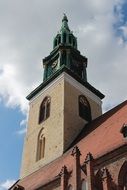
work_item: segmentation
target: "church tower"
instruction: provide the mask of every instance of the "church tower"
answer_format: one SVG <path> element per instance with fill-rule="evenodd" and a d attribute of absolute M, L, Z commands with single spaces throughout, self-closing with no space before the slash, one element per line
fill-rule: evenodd
<path fill-rule="evenodd" d="M 66 15 L 64 15 L 62 20 L 62 24 L 61 28 L 59 32 L 54 39 L 53 44 L 53 50 L 50 55 L 44 58 L 43 61 L 44 71 L 43 82 L 26 97 L 29 101 L 29 110 L 28 127 L 24 145 L 23 157 L 21 171 L 21 178 L 22 178 L 32 173 L 47 164 L 48 164 L 65 153 L 86 124 L 90 122 L 102 114 L 102 103 L 101 99 L 103 99 L 104 95 L 88 83 L 87 78 L 87 58 L 84 56 L 82 56 L 77 48 L 77 40 L 72 31 L 70 31 L 68 24 L 68 20 Z"/>

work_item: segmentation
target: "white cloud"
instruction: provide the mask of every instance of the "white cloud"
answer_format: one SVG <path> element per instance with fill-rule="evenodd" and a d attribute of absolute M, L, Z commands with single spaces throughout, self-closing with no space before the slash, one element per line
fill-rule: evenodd
<path fill-rule="evenodd" d="M 122 30 L 124 38 L 127 40 L 127 22 L 125 25 L 120 27 L 121 31 Z"/>
<path fill-rule="evenodd" d="M 127 45 L 125 41 L 123 41 L 122 36 L 117 36 L 115 30 L 117 29 L 113 27 L 115 23 L 120 21 L 123 18 L 119 15 L 116 20 L 116 18 L 112 11 L 114 6 L 118 5 L 120 10 L 120 3 L 116 2 L 119 4 L 116 4 L 110 3 L 110 9 L 108 9 L 107 10 L 108 6 L 106 7 L 107 11 L 95 14 L 93 18 L 83 25 L 79 27 L 80 41 L 85 43 L 86 44 L 82 43 L 81 42 L 80 47 L 84 53 L 85 51 L 88 58 L 89 58 L 88 69 L 88 80 L 96 87 L 100 89 L 102 89 L 102 91 L 106 96 L 104 103 L 104 110 L 106 110 L 110 108 L 119 103 L 127 98 L 127 90 L 125 80 L 126 82 L 126 71 L 127 67 L 126 63 Z"/>
<path fill-rule="evenodd" d="M 2 99 L 6 105 L 13 108 L 18 106 L 22 112 L 26 114 L 28 107 L 28 102 L 25 98 L 35 87 L 42 82 L 43 69 L 41 59 L 48 55 L 52 49 L 52 44 L 53 38 L 57 33 L 61 25 L 62 13 L 66 12 L 68 16 L 70 29 L 74 31 L 78 38 L 78 47 L 82 54 L 88 57 L 88 70 L 87 68 L 88 81 L 95 87 L 103 92 L 106 96 L 104 102 L 104 110 L 106 110 L 126 99 L 127 99 L 127 88 L 126 84 L 127 66 L 126 60 L 127 50 L 127 42 L 123 41 L 123 36 L 117 34 L 115 25 L 123 20 L 122 9 L 123 0 L 83 0 L 75 1 L 61 0 L 63 1 L 56 0 L 52 1 L 48 0 L 44 2 L 41 0 L 36 1 L 26 0 L 0 0 L 0 21 L 1 25 L 0 32 L 0 101 Z M 14 180 L 8 180 L 5 182 L 0 184 L 0 190 L 6 189 L 14 183 Z M 26 132 L 25 123 L 27 121 L 21 121 L 20 125 L 21 127 L 15 134 L 21 135 Z M 127 36 L 127 29 L 125 24 L 120 26 L 124 36 Z M 114 9 L 116 9 L 116 13 L 114 13 Z"/>
<path fill-rule="evenodd" d="M 27 130 L 28 129 L 24 128 L 19 130 L 15 133 L 19 135 L 24 135 L 26 132 Z"/>
<path fill-rule="evenodd" d="M 106 96 L 104 106 L 104 110 L 107 107 L 111 107 L 127 98 L 127 93 L 125 81 L 126 81 L 126 62 L 125 64 L 127 49 L 127 44 L 123 41 L 122 36 L 117 36 L 114 25 L 122 21 L 123 17 L 121 10 L 124 0 L 92 0 L 66 1 L 60 1 L 56 0 L 52 3 L 48 0 L 45 3 L 40 0 L 35 2 L 19 0 L 17 4 L 16 0 L 9 1 L 2 0 L 0 3 L 0 20 L 1 24 L 0 39 L 1 43 L 0 44 L 0 95 L 7 106 L 14 107 L 18 106 L 24 114 L 26 112 L 28 107 L 28 103 L 25 97 L 36 86 L 42 82 L 43 67 L 42 69 L 41 59 L 48 55 L 52 49 L 52 44 L 53 38 L 59 29 L 60 29 L 62 13 L 66 12 L 68 16 L 70 28 L 77 33 L 79 50 L 86 56 L 87 56 L 89 61 L 88 66 L 88 79 L 92 84 L 103 92 Z M 121 29 L 126 36 L 126 27 L 121 25 Z M 114 13 L 114 9 L 116 9 L 116 13 Z"/>
<path fill-rule="evenodd" d="M 21 128 L 22 126 L 26 126 L 27 122 L 26 118 L 25 120 L 24 118 L 20 123 Z"/>
<path fill-rule="evenodd" d="M 22 127 L 20 129 L 16 131 L 16 134 L 20 135 L 24 135 L 26 133 L 27 129 L 26 125 L 27 123 L 27 119 L 23 119 L 20 123 L 20 127 Z"/>
<path fill-rule="evenodd" d="M 4 182 L 0 183 L 0 190 L 6 190 L 10 188 L 16 181 L 14 180 L 10 180 L 8 179 Z"/>

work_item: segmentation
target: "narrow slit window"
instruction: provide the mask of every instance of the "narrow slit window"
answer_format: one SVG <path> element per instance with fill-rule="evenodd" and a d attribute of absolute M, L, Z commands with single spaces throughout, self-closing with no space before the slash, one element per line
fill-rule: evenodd
<path fill-rule="evenodd" d="M 75 47 L 75 40 L 73 38 L 73 47 Z"/>
<path fill-rule="evenodd" d="M 64 33 L 63 36 L 63 43 L 66 43 L 66 33 Z"/>
<path fill-rule="evenodd" d="M 58 44 L 62 43 L 61 42 L 61 37 L 59 36 L 58 40 Z"/>
<path fill-rule="evenodd" d="M 69 44 L 71 44 L 72 43 L 71 36 L 69 36 Z"/>
<path fill-rule="evenodd" d="M 57 45 L 57 39 L 55 39 L 55 48 Z"/>

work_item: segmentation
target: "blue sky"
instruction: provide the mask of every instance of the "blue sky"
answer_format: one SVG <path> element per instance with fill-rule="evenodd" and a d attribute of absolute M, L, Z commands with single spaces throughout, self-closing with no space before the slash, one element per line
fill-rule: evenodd
<path fill-rule="evenodd" d="M 21 159 L 22 150 L 24 135 L 20 135 L 18 132 L 21 127 L 20 128 L 20 123 L 24 118 L 24 116 L 18 108 L 13 108 L 15 109 L 5 107 L 5 106 L 2 101 L 0 104 L 0 118 L 1 124 L 0 143 L 1 152 L 0 161 L 0 180 L 1 182 L 5 182 L 9 177 L 10 175 L 10 180 L 17 179 L 18 179 L 19 175 Z"/>
<path fill-rule="evenodd" d="M 1 123 L 0 144 L 1 155 L 0 158 L 0 190 L 6 190 L 10 185 L 13 182 L 19 178 L 19 174 L 24 135 L 26 130 L 26 120 L 28 109 L 28 102 L 25 98 L 36 86 L 42 82 L 43 70 L 42 63 L 42 59 L 49 54 L 52 49 L 53 38 L 59 30 L 61 25 L 62 13 L 67 13 L 69 21 L 69 25 L 78 39 L 78 47 L 82 54 L 88 57 L 88 81 L 94 86 L 106 95 L 103 105 L 103 110 L 105 111 L 127 99 L 127 87 L 125 82 L 127 74 L 127 65 L 126 61 L 127 57 L 127 4 L 126 0 L 81 0 L 77 1 L 69 0 L 58 0 L 42 2 L 42 0 L 26 0 L 0 0 L 0 21 L 1 25 L 0 34 L 0 102 L 0 119 Z"/>

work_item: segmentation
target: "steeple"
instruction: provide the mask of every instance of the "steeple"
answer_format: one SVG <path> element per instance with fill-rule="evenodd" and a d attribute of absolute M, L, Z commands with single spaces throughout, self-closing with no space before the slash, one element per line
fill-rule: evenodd
<path fill-rule="evenodd" d="M 69 31 L 70 33 L 70 30 L 68 24 L 68 19 L 65 13 L 64 14 L 62 21 L 62 24 L 61 31 Z"/>
<path fill-rule="evenodd" d="M 64 14 L 62 21 L 62 25 L 60 30 L 55 39 L 55 44 L 52 52 L 48 56 L 43 59 L 44 75 L 43 82 L 26 97 L 29 101 L 29 106 L 28 129 L 26 135 L 26 140 L 25 140 L 22 166 L 21 171 L 21 179 L 56 159 L 69 149 L 69 148 L 75 141 L 82 130 L 86 124 L 90 122 L 94 119 L 102 114 L 101 99 L 105 96 L 102 94 L 87 82 L 86 72 L 87 62 L 87 58 L 81 55 L 77 48 L 77 42 L 76 38 L 73 34 L 69 28 L 67 16 Z"/>
<path fill-rule="evenodd" d="M 43 60 L 44 69 L 44 73 L 43 78 L 44 82 L 52 78 L 55 78 L 56 75 L 61 71 L 61 72 L 66 69 L 66 71 L 70 72 L 84 82 L 88 81 L 87 80 L 86 68 L 87 66 L 87 59 L 86 57 L 81 55 L 79 51 L 77 49 L 77 39 L 73 34 L 73 32 L 69 29 L 67 16 L 64 14 L 62 21 L 62 25 L 60 30 L 56 36 L 55 37 L 53 43 L 53 51 L 51 52 L 49 56 L 45 57 Z"/>
<path fill-rule="evenodd" d="M 60 30 L 54 39 L 53 48 L 55 48 L 59 46 L 61 44 L 72 46 L 73 48 L 77 49 L 77 38 L 74 36 L 72 31 L 70 31 L 68 24 L 68 19 L 66 15 L 64 14 L 62 21 L 62 25 Z"/>

